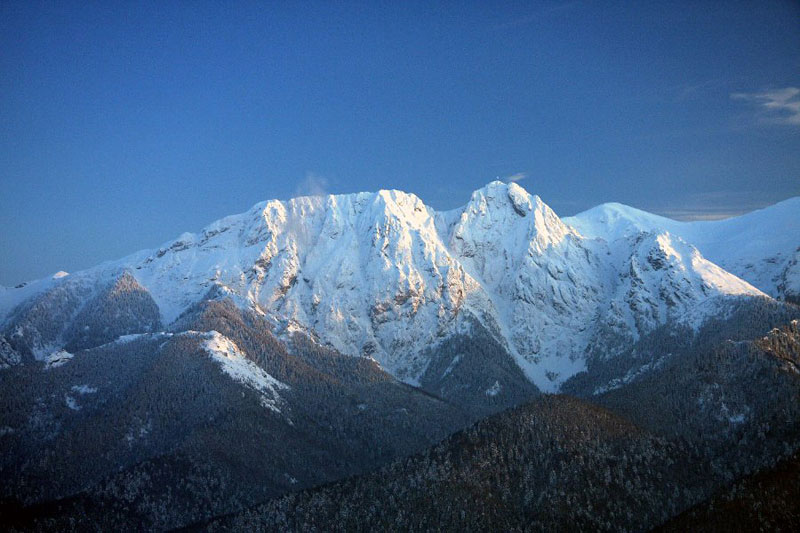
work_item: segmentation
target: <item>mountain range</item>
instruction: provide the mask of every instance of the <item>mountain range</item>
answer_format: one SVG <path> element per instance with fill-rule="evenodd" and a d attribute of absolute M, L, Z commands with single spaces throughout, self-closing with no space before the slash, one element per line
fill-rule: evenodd
<path fill-rule="evenodd" d="M 301 330 L 345 354 L 370 356 L 392 374 L 409 383 L 419 384 L 431 362 L 419 355 L 425 350 L 480 323 L 501 343 L 528 378 L 543 391 L 554 392 L 562 382 L 585 368 L 584 350 L 601 335 L 635 339 L 669 320 L 697 324 L 716 312 L 716 301 L 730 297 L 767 295 L 790 302 L 800 294 L 800 199 L 791 199 L 768 209 L 725 221 L 681 223 L 616 204 L 606 204 L 562 221 L 546 204 L 514 183 L 494 182 L 473 193 L 467 206 L 439 214 L 413 195 L 397 191 L 300 198 L 260 203 L 245 213 L 218 220 L 196 234 L 185 234 L 156 250 L 149 250 L 75 274 L 57 276 L 0 292 L 0 312 L 7 317 L 7 339 L 27 338 L 28 350 L 38 360 L 63 347 L 72 317 L 59 321 L 63 331 L 25 333 L 19 305 L 60 291 L 69 294 L 76 310 L 123 274 L 155 300 L 160 321 L 167 325 L 211 290 L 222 291 L 242 306 L 270 318 L 283 331 Z"/>
<path fill-rule="evenodd" d="M 797 323 L 800 297 L 800 197 L 726 221 L 679 222 L 618 204 L 605 204 L 565 219 L 517 184 L 494 181 L 473 193 L 464 207 L 439 213 L 414 195 L 396 190 L 267 201 L 160 246 L 78 272 L 0 288 L 0 441 L 3 445 L 1 507 L 19 516 L 16 527 L 51 527 L 65 516 L 97 516 L 97 509 L 114 509 L 107 515 L 161 530 L 250 509 L 242 518 L 214 521 L 212 527 L 252 525 L 256 511 L 271 529 L 282 519 L 305 530 L 302 512 L 288 517 L 278 498 L 357 474 L 368 477 L 332 490 L 358 508 L 377 475 L 401 492 L 382 495 L 415 507 L 405 469 L 393 465 L 414 453 L 414 469 L 449 454 L 509 444 L 506 491 L 562 494 L 558 479 L 534 479 L 514 461 L 553 450 L 548 445 L 573 439 L 577 420 L 604 419 L 581 452 L 603 461 L 636 450 L 648 499 L 667 498 L 671 504 L 655 514 L 637 511 L 635 520 L 612 505 L 594 518 L 572 517 L 587 528 L 651 528 L 706 498 L 737 476 L 746 475 L 793 453 L 799 444 Z M 546 530 L 557 518 L 559 506 L 531 507 L 540 495 L 484 509 L 484 515 L 440 515 L 451 527 L 488 527 L 483 520 L 507 507 L 515 512 L 507 527 L 534 524 Z M 530 435 L 516 428 L 498 443 L 467 444 L 485 424 L 503 428 L 532 423 L 537 445 L 523 446 Z M 455 509 L 463 507 L 462 480 L 479 470 L 473 455 L 455 477 L 439 476 L 434 485 L 446 483 Z M 395 516 L 396 509 L 372 515 L 375 528 L 390 514 L 403 527 L 423 527 L 426 514 Z M 683 465 L 666 496 L 656 487 L 668 461 Z M 730 451 L 732 441 L 763 438 L 760 450 Z M 636 497 L 626 465 L 618 480 L 626 498 Z M 584 464 L 557 469 L 579 478 Z M 701 479 L 687 474 L 700 466 L 709 473 Z M 559 464 L 559 451 L 542 468 Z M 541 433 L 536 417 L 553 430 Z"/>

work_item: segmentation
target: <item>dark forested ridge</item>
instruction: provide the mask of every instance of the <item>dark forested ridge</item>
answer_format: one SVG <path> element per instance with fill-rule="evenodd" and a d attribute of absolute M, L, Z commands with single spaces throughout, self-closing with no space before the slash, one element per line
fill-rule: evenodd
<path fill-rule="evenodd" d="M 375 473 L 323 487 L 289 495 L 205 526 L 213 530 L 368 531 L 378 529 L 417 530 L 594 531 L 642 531 L 656 526 L 695 503 L 702 502 L 743 469 L 773 464 L 800 442 L 796 417 L 774 435 L 759 424 L 762 442 L 771 444 L 763 452 L 754 446 L 728 456 L 711 444 L 725 440 L 730 449 L 748 432 L 716 434 L 713 439 L 689 439 L 682 435 L 665 436 L 635 425 L 607 410 L 568 396 L 546 396 L 530 404 L 490 417 L 423 453 L 395 463 Z M 760 523 L 756 512 L 750 524 L 784 523 L 797 515 L 784 508 L 797 485 L 794 478 L 759 498 L 751 494 L 745 497 L 769 508 Z M 794 331 L 775 332 L 766 343 L 786 343 L 786 334 L 797 336 L 796 325 Z M 800 386 L 795 376 L 793 394 L 785 403 L 797 403 Z M 798 354 L 796 336 L 791 349 Z M 742 499 L 742 488 L 734 496 Z M 777 413 L 787 406 L 776 406 Z"/>
<path fill-rule="evenodd" d="M 273 336 L 265 320 L 237 308 L 229 301 L 209 300 L 194 307 L 173 326 L 173 332 L 140 336 L 77 352 L 63 364 L 36 363 L 12 366 L 0 374 L 2 398 L 3 451 L 0 466 L 3 521 L 15 520 L 21 526 L 61 529 L 74 522 L 81 530 L 107 515 L 155 529 L 171 528 L 203 517 L 226 513 L 290 491 L 366 471 L 434 443 L 474 419 L 458 407 L 393 379 L 370 360 L 344 356 L 301 337 L 294 338 L 290 351 Z M 266 408 L 259 393 L 227 376 L 202 346 L 208 336 L 197 331 L 219 331 L 238 345 L 246 357 L 287 387 L 278 390 L 277 410 Z M 61 509 L 52 520 L 37 515 L 36 509 L 51 511 Z"/>
<path fill-rule="evenodd" d="M 795 453 L 791 458 L 783 460 L 773 467 L 745 477 L 720 491 L 711 498 L 682 513 L 657 529 L 661 533 L 671 532 L 758 531 L 789 532 L 800 530 L 800 508 L 797 503 L 800 499 L 800 454 Z"/>
<path fill-rule="evenodd" d="M 545 396 L 538 400 L 484 420 L 424 452 L 362 477 L 282 497 L 238 515 L 211 523 L 210 530 L 296 530 L 300 531 L 447 530 L 471 531 L 558 530 L 641 530 L 659 524 L 707 492 L 707 474 L 702 468 L 692 467 L 684 448 L 647 432 L 604 409 L 567 396 Z"/>
<path fill-rule="evenodd" d="M 473 413 L 488 415 L 508 407 L 518 405 L 538 395 L 539 391 L 525 376 L 508 351 L 482 326 L 477 322 L 472 325 L 471 335 L 456 335 L 445 340 L 435 347 L 429 350 L 430 363 L 420 381 L 420 386 L 425 390 L 463 406 Z"/>
<path fill-rule="evenodd" d="M 399 461 L 373 474 L 287 496 L 210 524 L 211 529 L 250 530 L 359 530 L 388 529 L 411 530 L 618 530 L 639 531 L 652 528 L 730 484 L 737 477 L 773 467 L 800 447 L 800 331 L 796 320 L 752 340 L 732 340 L 725 334 L 736 329 L 736 320 L 754 320 L 759 314 L 734 312 L 727 321 L 720 321 L 693 338 L 681 338 L 681 344 L 662 344 L 662 354 L 671 356 L 662 366 L 622 386 L 593 396 L 592 401 L 606 405 L 610 410 L 566 396 L 551 396 L 489 418 L 413 458 Z M 776 520 L 792 519 L 793 513 L 781 510 L 787 501 L 786 491 L 775 490 L 760 503 L 780 515 Z M 760 328 L 787 317 L 767 308 Z M 762 526 L 774 519 L 765 514 Z M 751 323 L 742 330 L 759 327 Z"/>
<path fill-rule="evenodd" d="M 108 285 L 61 284 L 18 307 L 3 327 L 0 343 L 0 525 L 21 530 L 163 530 L 177 527 L 279 530 L 647 530 L 679 515 L 679 520 L 712 521 L 722 502 L 742 499 L 778 513 L 796 485 L 783 484 L 759 500 L 750 480 L 773 470 L 800 448 L 800 307 L 759 298 L 732 300 L 720 315 L 695 330 L 671 322 L 632 343 L 609 336 L 591 350 L 586 372 L 563 384 L 564 395 L 541 395 L 517 366 L 507 348 L 479 324 L 430 348 L 418 388 L 396 380 L 370 358 L 344 355 L 234 302 L 215 289 L 170 324 L 162 324 L 152 296 L 126 273 Z"/>
<path fill-rule="evenodd" d="M 800 446 L 800 333 L 797 320 L 752 340 L 706 341 L 701 334 L 688 350 L 674 353 L 657 371 L 648 373 L 624 386 L 592 396 L 591 400 L 660 435 L 684 440 L 713 460 L 715 472 L 721 479 L 730 481 L 753 470 L 766 466 Z"/>

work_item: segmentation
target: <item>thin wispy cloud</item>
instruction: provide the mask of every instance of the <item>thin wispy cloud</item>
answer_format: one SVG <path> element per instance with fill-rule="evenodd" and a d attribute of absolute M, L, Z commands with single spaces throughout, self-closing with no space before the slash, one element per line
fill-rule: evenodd
<path fill-rule="evenodd" d="M 688 222 L 691 221 L 708 221 L 721 220 L 742 215 L 754 210 L 738 210 L 715 212 L 711 213 L 700 211 L 674 209 L 676 210 L 662 210 L 657 212 L 657 214 L 676 220 Z M 756 209 L 765 207 L 767 206 L 760 206 Z"/>
<path fill-rule="evenodd" d="M 506 182 L 518 182 L 528 177 L 526 173 L 522 172 L 518 172 L 504 178 L 505 183 Z"/>
<path fill-rule="evenodd" d="M 295 189 L 293 196 L 324 196 L 328 194 L 329 186 L 328 180 L 324 177 L 313 172 L 307 172 L 304 178 L 297 183 Z"/>
<path fill-rule="evenodd" d="M 785 124 L 796 126 L 800 126 L 800 89 L 796 87 L 787 87 L 783 88 L 767 90 L 755 93 L 734 93 L 730 96 L 735 100 L 743 101 L 758 107 L 762 114 L 762 119 L 768 122 Z"/>
<path fill-rule="evenodd" d="M 717 220 L 738 216 L 773 204 L 779 199 L 766 195 L 762 192 L 756 191 L 713 191 L 715 192 L 697 193 L 685 196 L 680 202 L 657 206 L 651 206 L 648 210 L 654 213 L 674 219 L 684 221 Z"/>

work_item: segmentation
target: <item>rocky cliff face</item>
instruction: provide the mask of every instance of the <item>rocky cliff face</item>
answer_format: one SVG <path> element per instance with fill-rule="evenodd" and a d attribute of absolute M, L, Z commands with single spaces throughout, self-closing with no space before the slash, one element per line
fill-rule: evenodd
<path fill-rule="evenodd" d="M 690 323 L 695 327 L 717 311 L 720 298 L 764 296 L 759 290 L 703 258 L 698 250 L 674 234 L 649 228 L 627 229 L 619 239 L 585 235 L 560 219 L 543 201 L 515 184 L 494 182 L 474 192 L 464 208 L 437 213 L 412 194 L 395 191 L 300 198 L 259 203 L 246 213 L 221 219 L 196 234 L 186 234 L 156 250 L 144 252 L 82 272 L 30 284 L 21 290 L 7 289 L 0 293 L 0 311 L 7 314 L 3 330 L 12 346 L 40 358 L 71 343 L 84 348 L 97 327 L 107 343 L 109 335 L 153 331 L 158 325 L 151 299 L 165 325 L 212 290 L 226 294 L 243 307 L 268 317 L 284 332 L 301 330 L 345 354 L 371 357 L 394 376 L 417 385 L 432 361 L 423 354 L 455 335 L 467 335 L 476 322 L 490 333 L 538 389 L 555 392 L 563 381 L 586 368 L 586 348 L 608 335 L 634 339 L 669 321 Z M 103 313 L 122 316 L 111 324 L 88 325 L 87 316 L 115 299 L 121 307 Z M 132 291 L 102 292 L 121 284 L 133 287 Z"/>

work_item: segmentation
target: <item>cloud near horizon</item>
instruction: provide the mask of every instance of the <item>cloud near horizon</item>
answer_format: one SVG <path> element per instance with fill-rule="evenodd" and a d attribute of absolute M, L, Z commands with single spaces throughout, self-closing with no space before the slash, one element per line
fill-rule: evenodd
<path fill-rule="evenodd" d="M 718 220 L 742 215 L 760 209 L 768 207 L 786 199 L 772 196 L 761 191 L 752 190 L 739 192 L 725 191 L 717 191 L 689 194 L 685 195 L 680 202 L 672 202 L 660 205 L 652 205 L 647 211 L 680 221 Z"/>
<path fill-rule="evenodd" d="M 769 122 L 800 126 L 800 89 L 796 87 L 787 87 L 777 89 L 767 90 L 755 93 L 734 93 L 730 95 L 732 99 L 745 101 L 758 106 L 766 113 L 765 117 Z"/>

